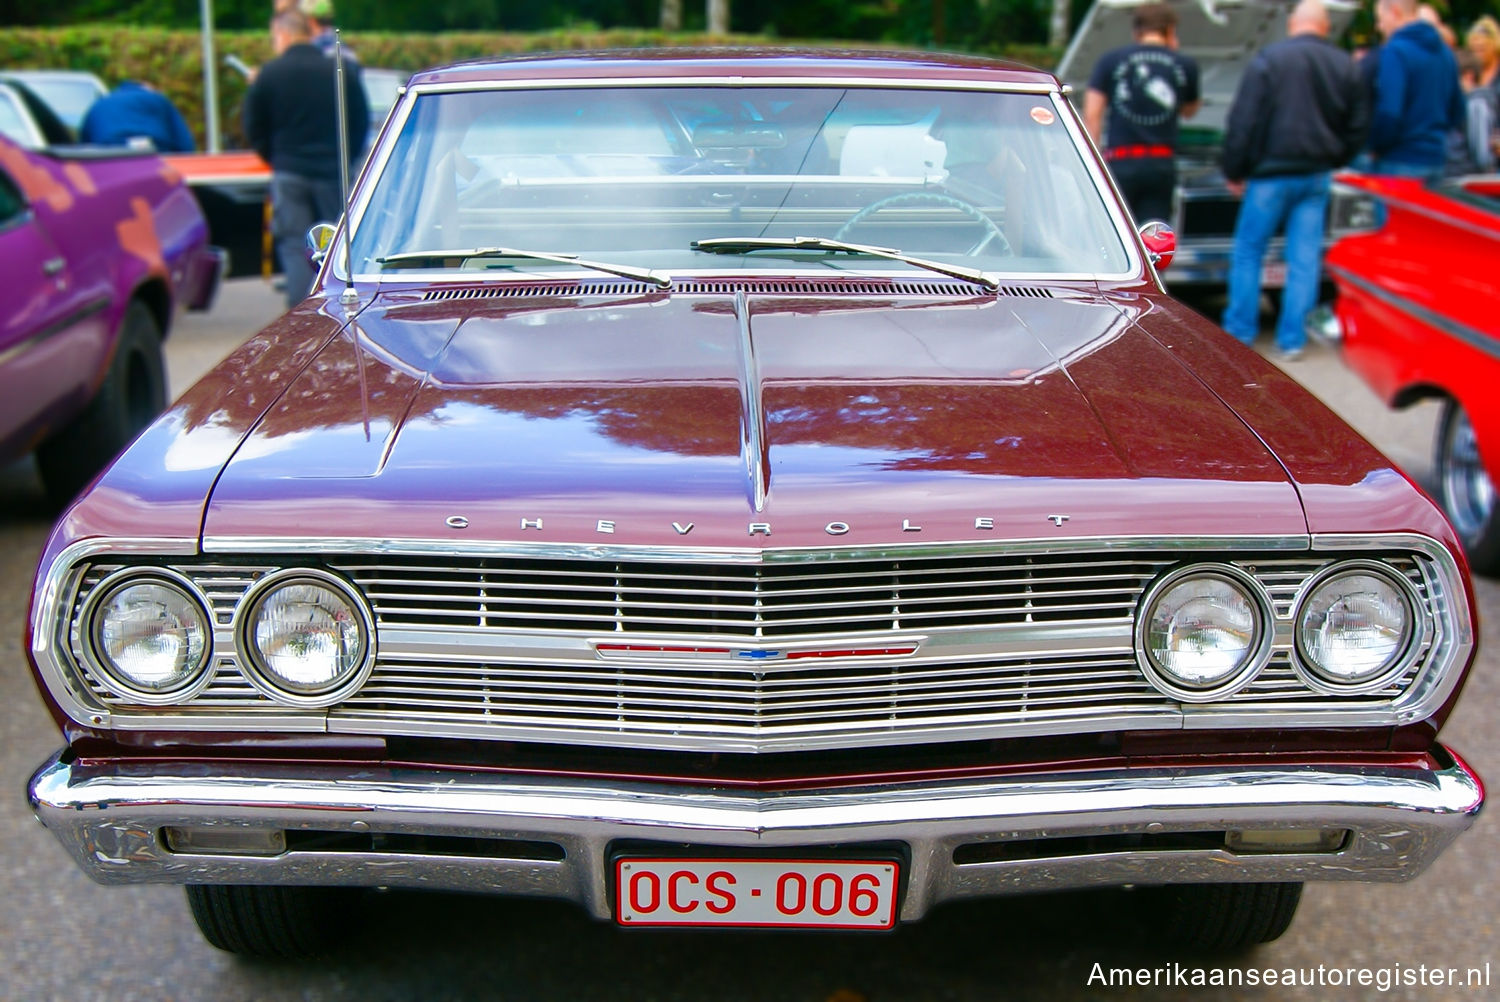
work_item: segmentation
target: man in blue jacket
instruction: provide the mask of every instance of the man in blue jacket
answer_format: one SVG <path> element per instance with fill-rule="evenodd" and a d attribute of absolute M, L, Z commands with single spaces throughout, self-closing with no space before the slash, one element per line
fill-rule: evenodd
<path fill-rule="evenodd" d="M 1444 168 L 1449 130 L 1463 127 L 1465 110 L 1456 59 L 1437 30 L 1419 17 L 1417 0 L 1377 0 L 1376 26 L 1386 41 L 1378 51 L 1368 56 L 1377 60 L 1373 67 L 1373 105 L 1368 146 L 1372 160 L 1367 166 L 1371 173 L 1431 179 L 1441 176 Z"/>
<path fill-rule="evenodd" d="M 80 140 L 87 144 L 129 146 L 133 141 L 148 140 L 157 152 L 192 152 L 195 148 L 194 140 L 180 113 L 167 97 L 149 86 L 133 81 L 123 81 L 109 94 L 96 100 L 86 114 L 80 129 Z"/>
<path fill-rule="evenodd" d="M 1265 47 L 1251 59 L 1241 79 L 1226 124 L 1222 166 L 1231 190 L 1242 196 L 1232 251 L 1224 329 L 1247 344 L 1258 334 L 1262 262 L 1270 240 L 1284 225 L 1287 273 L 1275 338 L 1280 360 L 1291 361 L 1301 354 L 1305 339 L 1303 319 L 1316 303 L 1331 172 L 1349 162 L 1363 145 L 1369 114 L 1364 84 L 1349 55 L 1327 41 L 1331 21 L 1321 0 L 1301 0 L 1287 18 L 1287 38 Z"/>

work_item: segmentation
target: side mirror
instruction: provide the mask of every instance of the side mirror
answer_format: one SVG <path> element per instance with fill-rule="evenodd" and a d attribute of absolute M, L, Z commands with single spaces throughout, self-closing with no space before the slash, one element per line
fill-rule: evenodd
<path fill-rule="evenodd" d="M 1138 231 L 1152 262 L 1159 272 L 1167 269 L 1175 253 L 1176 241 L 1174 232 L 1168 224 L 1159 220 L 1152 220 L 1142 225 Z"/>
<path fill-rule="evenodd" d="M 332 223 L 323 222 L 316 224 L 310 228 L 306 236 L 307 249 L 311 260 L 315 264 L 321 265 L 326 255 L 336 233 L 336 228 Z"/>

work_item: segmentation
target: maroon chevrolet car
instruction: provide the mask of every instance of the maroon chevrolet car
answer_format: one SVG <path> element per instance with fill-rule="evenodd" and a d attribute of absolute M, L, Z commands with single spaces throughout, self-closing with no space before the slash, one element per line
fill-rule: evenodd
<path fill-rule="evenodd" d="M 1440 511 L 1396 469 L 1286 375 L 1162 293 L 1169 232 L 1137 233 L 1054 77 L 1014 65 L 951 56 L 778 51 L 562 55 L 460 65 L 414 76 L 358 181 L 312 297 L 234 352 L 153 425 L 63 518 L 44 550 L 31 614 L 29 652 L 66 744 L 29 782 L 36 814 L 97 881 L 180 883 L 209 942 L 251 956 L 308 953 L 347 935 L 363 888 L 404 886 L 566 899 L 618 925 L 888 929 L 954 899 L 1127 883 L 1164 933 L 1199 948 L 1243 948 L 1286 930 L 1305 880 L 1414 878 L 1472 821 L 1484 798 L 1479 778 L 1436 738 L 1474 653 L 1474 613 L 1460 546 Z"/>

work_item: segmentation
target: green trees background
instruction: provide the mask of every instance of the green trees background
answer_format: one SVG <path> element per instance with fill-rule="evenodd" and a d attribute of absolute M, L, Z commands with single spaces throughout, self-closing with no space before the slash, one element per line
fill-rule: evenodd
<path fill-rule="evenodd" d="M 1074 23 L 1082 17 L 1089 0 L 727 0 L 727 32 L 791 39 L 836 39 L 994 51 L 1013 43 L 1045 44 L 1054 3 L 1069 5 Z M 334 0 L 339 27 L 354 32 L 526 31 L 662 28 L 663 5 L 680 9 L 680 30 L 694 33 L 719 29 L 708 24 L 705 0 L 588 0 Z M 94 22 L 187 29 L 199 26 L 199 0 L 0 0 L 0 26 L 63 26 Z M 214 0 L 215 27 L 220 30 L 264 29 L 272 0 Z"/>
<path fill-rule="evenodd" d="M 491 0 L 336 0 L 339 27 L 356 32 L 521 32 L 604 29 L 656 29 L 739 34 L 803 40 L 834 39 L 998 52 L 1020 45 L 1048 45 L 1059 49 L 1067 40 L 1056 28 L 1076 26 L 1092 0 L 716 0 Z M 199 27 L 199 0 L 0 0 L 0 33 L 5 26 L 28 27 L 61 26 L 93 23 L 186 29 Z M 213 0 L 217 30 L 263 30 L 272 0 Z M 1436 0 L 1435 5 L 1460 32 L 1493 6 L 1493 0 Z M 1354 22 L 1355 41 L 1367 41 L 1372 22 L 1367 10 Z M 725 23 L 708 24 L 710 8 L 717 8 Z"/>

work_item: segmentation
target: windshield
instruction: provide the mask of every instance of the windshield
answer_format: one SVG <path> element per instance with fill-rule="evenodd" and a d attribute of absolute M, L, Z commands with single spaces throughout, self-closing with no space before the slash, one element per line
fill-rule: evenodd
<path fill-rule="evenodd" d="M 19 145 L 28 148 L 35 148 L 43 144 L 36 129 L 18 98 L 8 89 L 0 87 L 0 133 Z"/>
<path fill-rule="evenodd" d="M 400 255 L 459 248 L 525 248 L 665 271 L 725 266 L 693 243 L 742 237 L 783 241 L 811 237 L 896 249 L 904 254 L 997 273 L 1118 274 L 1127 268 L 1125 248 L 1071 136 L 1047 95 L 886 88 L 696 87 L 493 90 L 418 95 L 357 225 L 353 254 L 355 273 L 387 272 Z M 804 245 L 742 250 L 734 268 L 788 271 L 788 261 L 826 269 L 911 271 L 910 264 Z M 436 269 L 538 270 L 538 261 L 490 256 L 425 262 Z"/>
<path fill-rule="evenodd" d="M 27 79 L 26 84 L 55 110 L 58 116 L 71 128 L 78 129 L 89 108 L 102 93 L 95 82 L 87 78 L 42 77 Z"/>

